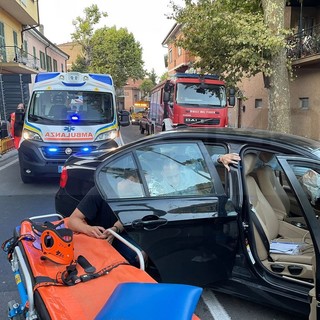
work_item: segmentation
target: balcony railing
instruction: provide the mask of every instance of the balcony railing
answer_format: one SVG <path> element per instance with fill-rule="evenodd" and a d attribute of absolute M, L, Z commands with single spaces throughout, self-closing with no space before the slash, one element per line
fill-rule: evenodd
<path fill-rule="evenodd" d="M 39 70 L 40 66 L 40 60 L 34 56 L 22 50 L 16 46 L 3 46 L 5 47 L 0 47 L 0 63 L 13 63 L 22 64 L 29 68 L 36 70 Z"/>
<path fill-rule="evenodd" d="M 302 30 L 302 32 L 297 33 L 288 39 L 288 47 L 287 52 L 289 57 L 294 60 L 314 55 L 320 54 L 320 24 L 313 27 L 314 28 L 306 29 Z"/>

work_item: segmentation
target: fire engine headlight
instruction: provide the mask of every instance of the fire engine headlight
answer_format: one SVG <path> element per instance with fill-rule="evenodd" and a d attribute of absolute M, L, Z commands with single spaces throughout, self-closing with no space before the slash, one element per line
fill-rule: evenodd
<path fill-rule="evenodd" d="M 39 134 L 29 130 L 25 129 L 23 129 L 23 134 L 22 132 L 23 138 L 23 139 L 28 140 L 30 140 L 43 141 Z"/>
<path fill-rule="evenodd" d="M 105 132 L 97 136 L 97 139 L 96 137 L 95 141 L 112 140 L 116 138 L 117 136 L 118 138 L 118 131 L 116 130 L 110 130 L 112 131 Z"/>

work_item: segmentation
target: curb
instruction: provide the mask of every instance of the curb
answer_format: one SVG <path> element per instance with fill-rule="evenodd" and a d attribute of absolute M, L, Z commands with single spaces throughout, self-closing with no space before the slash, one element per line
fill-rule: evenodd
<path fill-rule="evenodd" d="M 3 154 L 0 154 L 0 163 L 8 159 L 15 157 L 17 154 L 18 156 L 18 151 L 15 149 L 13 149 Z"/>

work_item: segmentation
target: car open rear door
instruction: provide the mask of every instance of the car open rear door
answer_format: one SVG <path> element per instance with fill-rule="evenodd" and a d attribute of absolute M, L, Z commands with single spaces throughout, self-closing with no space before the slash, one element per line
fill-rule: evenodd
<path fill-rule="evenodd" d="M 127 150 L 127 152 L 112 156 L 97 169 L 96 176 L 96 182 L 99 190 L 112 209 L 124 226 L 125 230 L 143 250 L 147 253 L 151 263 L 159 273 L 160 280 L 164 282 L 185 283 L 203 286 L 210 283 L 227 279 L 231 273 L 234 263 L 239 231 L 238 233 L 237 215 L 232 203 L 225 193 L 218 174 L 209 155 L 201 141 L 189 142 L 179 141 L 168 143 L 151 143 Z M 179 184 L 169 183 L 166 178 L 176 179 L 177 173 L 181 174 Z M 174 170 L 169 171 L 171 165 Z"/>

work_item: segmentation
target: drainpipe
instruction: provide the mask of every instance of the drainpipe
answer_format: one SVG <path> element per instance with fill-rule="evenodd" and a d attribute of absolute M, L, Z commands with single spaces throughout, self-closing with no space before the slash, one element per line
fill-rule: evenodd
<path fill-rule="evenodd" d="M 299 20 L 300 18 L 299 25 L 299 34 L 300 50 L 300 58 L 302 55 L 303 47 L 302 49 L 303 43 L 303 37 L 302 33 L 303 27 L 302 29 L 303 25 L 302 21 L 303 17 L 303 0 L 300 0 L 300 16 Z"/>

